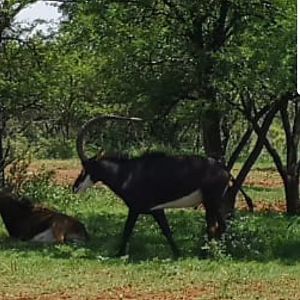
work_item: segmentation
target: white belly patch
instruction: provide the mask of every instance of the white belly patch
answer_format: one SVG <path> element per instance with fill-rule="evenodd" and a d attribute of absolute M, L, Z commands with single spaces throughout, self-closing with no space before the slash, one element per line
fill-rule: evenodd
<path fill-rule="evenodd" d="M 49 243 L 56 242 L 56 238 L 55 240 L 52 230 L 52 228 L 50 228 L 44 231 L 39 233 L 32 238 L 31 241 L 36 242 L 42 242 Z"/>
<path fill-rule="evenodd" d="M 190 194 L 178 199 L 160 204 L 151 208 L 151 210 L 163 209 L 168 208 L 178 208 L 193 207 L 198 205 L 201 204 L 202 200 L 203 200 L 201 191 L 200 190 L 196 190 L 196 191 Z"/>

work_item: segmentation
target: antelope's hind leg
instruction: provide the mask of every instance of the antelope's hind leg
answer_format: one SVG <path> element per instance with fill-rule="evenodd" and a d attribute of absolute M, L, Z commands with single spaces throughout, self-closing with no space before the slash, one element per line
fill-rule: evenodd
<path fill-rule="evenodd" d="M 176 245 L 172 236 L 172 232 L 169 226 L 168 221 L 165 214 L 164 210 L 155 210 L 151 212 L 154 218 L 158 224 L 162 232 L 166 238 L 172 250 L 174 257 L 177 258 L 180 256 L 180 252 Z"/>
<path fill-rule="evenodd" d="M 216 213 L 216 217 L 218 226 L 217 231 L 217 237 L 220 238 L 221 238 L 224 233 L 225 233 L 227 225 L 226 224 L 226 219 L 225 215 L 222 211 L 221 209 L 218 209 Z"/>
<path fill-rule="evenodd" d="M 208 239 L 210 240 L 217 237 L 218 228 L 217 223 L 217 219 L 215 214 L 212 208 L 208 207 L 207 206 L 205 215 L 207 230 L 206 228 Z"/>

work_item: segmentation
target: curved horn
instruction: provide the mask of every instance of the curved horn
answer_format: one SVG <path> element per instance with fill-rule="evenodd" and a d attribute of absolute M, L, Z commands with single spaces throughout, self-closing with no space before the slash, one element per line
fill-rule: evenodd
<path fill-rule="evenodd" d="M 78 155 L 82 162 L 88 160 L 88 158 L 84 152 L 84 136 L 88 129 L 93 125 L 101 121 L 110 120 L 117 120 L 138 121 L 143 121 L 143 119 L 135 117 L 128 117 L 113 115 L 102 115 L 93 118 L 87 121 L 81 128 L 78 133 L 76 143 L 76 147 L 78 154 Z"/>

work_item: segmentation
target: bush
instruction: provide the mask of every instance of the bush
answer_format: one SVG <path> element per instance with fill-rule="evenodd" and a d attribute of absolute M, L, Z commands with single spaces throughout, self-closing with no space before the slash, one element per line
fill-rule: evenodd
<path fill-rule="evenodd" d="M 269 239 L 268 234 L 265 230 L 265 226 L 261 223 L 261 218 L 254 215 L 242 215 L 237 217 L 229 224 L 228 233 L 226 236 L 225 242 L 226 246 L 226 250 L 232 257 L 239 258 L 256 259 L 264 257 L 269 256 L 268 249 Z"/>
<path fill-rule="evenodd" d="M 31 162 L 31 158 L 29 154 L 23 158 L 16 160 L 7 168 L 6 177 L 6 184 L 9 190 L 17 194 L 23 194 L 27 186 L 35 182 L 45 182 L 48 184 L 52 180 L 54 173 L 45 169 L 46 168 L 41 168 L 39 171 L 35 172 L 29 168 Z"/>
<path fill-rule="evenodd" d="M 223 239 L 216 241 L 215 240 L 209 241 L 202 247 L 203 252 L 203 256 L 216 260 L 233 259 L 253 260 L 266 261 L 276 259 L 281 257 L 286 259 L 299 258 L 299 253 L 294 253 L 295 245 L 300 244 L 300 231 L 298 228 L 299 219 L 296 221 L 282 214 L 237 214 L 234 220 L 230 222 L 228 229 Z M 289 230 L 288 229 L 288 224 L 291 224 Z"/>
<path fill-rule="evenodd" d="M 55 138 L 50 138 L 52 139 L 41 139 L 40 146 L 39 146 L 36 154 L 37 158 L 44 159 L 69 159 L 75 156 L 75 150 L 73 146 L 73 141 L 67 140 L 63 140 Z"/>

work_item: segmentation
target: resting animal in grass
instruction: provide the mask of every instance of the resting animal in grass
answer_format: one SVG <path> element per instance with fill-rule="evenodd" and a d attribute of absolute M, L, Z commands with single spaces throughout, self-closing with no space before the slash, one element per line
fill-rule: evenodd
<path fill-rule="evenodd" d="M 19 198 L 15 195 L 5 192 L 0 192 L 0 213 L 6 228 L 10 236 L 17 239 L 25 241 L 56 243 L 54 242 L 63 243 L 68 241 L 83 242 L 88 240 L 88 234 L 83 224 L 76 219 L 72 217 L 49 209 L 32 203 L 30 200 L 24 197 Z"/>

